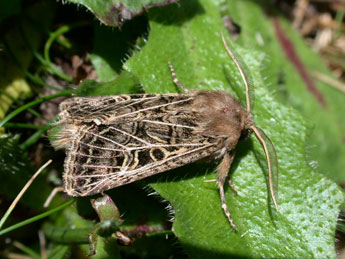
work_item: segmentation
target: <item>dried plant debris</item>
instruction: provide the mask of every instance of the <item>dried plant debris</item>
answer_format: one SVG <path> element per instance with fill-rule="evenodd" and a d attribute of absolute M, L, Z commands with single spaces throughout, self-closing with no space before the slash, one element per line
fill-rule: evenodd
<path fill-rule="evenodd" d="M 343 81 L 345 80 L 345 65 L 344 61 L 345 55 L 345 33 L 344 35 L 345 28 L 344 19 L 345 7 L 343 1 L 319 1 L 297 0 L 294 6 L 291 10 L 292 15 L 293 25 L 307 41 L 315 51 L 319 52 L 333 73 L 335 77 Z"/>

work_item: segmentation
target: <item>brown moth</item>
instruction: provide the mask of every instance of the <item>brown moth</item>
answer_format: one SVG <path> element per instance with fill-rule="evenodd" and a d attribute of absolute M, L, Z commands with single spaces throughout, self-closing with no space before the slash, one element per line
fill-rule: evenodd
<path fill-rule="evenodd" d="M 270 195 L 276 208 L 278 207 L 274 192 L 272 177 L 272 153 L 267 144 L 268 137 L 258 128 L 254 126 L 249 99 L 249 88 L 244 74 L 239 63 L 232 52 L 228 47 L 222 34 L 224 45 L 228 53 L 237 66 L 246 88 L 247 109 L 244 109 L 236 99 L 225 91 L 189 90 L 178 81 L 173 68 L 169 61 L 173 82 L 182 89 L 184 93 L 115 95 L 95 97 L 76 97 L 68 99 L 60 104 L 60 120 L 55 124 L 62 126 L 53 144 L 57 148 L 65 148 L 67 155 L 64 166 L 64 189 L 70 196 L 86 196 L 96 194 L 123 185 L 206 158 L 222 160 L 217 168 L 218 175 L 216 181 L 219 188 L 222 207 L 227 218 L 234 230 L 237 230 L 226 204 L 224 192 L 224 187 L 235 153 L 235 149 L 240 137 L 253 131 L 264 148 L 268 163 Z M 229 179 L 229 185 L 233 186 Z"/>

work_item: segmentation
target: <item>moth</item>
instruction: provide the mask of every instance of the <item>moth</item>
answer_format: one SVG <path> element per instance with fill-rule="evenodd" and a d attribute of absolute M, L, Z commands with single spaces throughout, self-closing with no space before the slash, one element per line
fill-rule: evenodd
<path fill-rule="evenodd" d="M 178 80 L 170 61 L 169 64 L 173 81 L 184 93 L 115 95 L 95 97 L 76 97 L 68 99 L 60 104 L 60 119 L 57 123 L 61 128 L 55 137 L 53 146 L 66 149 L 66 155 L 63 178 L 65 192 L 71 196 L 86 196 L 96 194 L 123 185 L 206 158 L 213 160 L 220 160 L 217 170 L 218 175 L 216 180 L 219 190 L 222 208 L 233 229 L 237 230 L 226 203 L 224 188 L 231 164 L 234 158 L 236 145 L 242 136 L 247 136 L 253 131 L 264 148 L 268 164 L 270 197 L 278 210 L 273 181 L 273 172 L 277 172 L 272 166 L 276 157 L 272 150 L 273 145 L 263 131 L 254 125 L 250 104 L 248 83 L 240 64 L 233 53 L 229 48 L 222 33 L 222 39 L 227 52 L 235 63 L 242 77 L 246 90 L 247 109 L 243 108 L 238 100 L 225 91 L 189 90 Z M 229 183 L 232 188 L 232 183 L 229 179 Z"/>

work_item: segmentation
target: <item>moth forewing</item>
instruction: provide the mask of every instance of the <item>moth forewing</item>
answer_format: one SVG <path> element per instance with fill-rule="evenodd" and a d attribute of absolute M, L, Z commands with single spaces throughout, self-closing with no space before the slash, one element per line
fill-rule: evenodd
<path fill-rule="evenodd" d="M 234 158 L 236 146 L 243 133 L 256 129 L 250 112 L 249 88 L 244 74 L 239 63 L 228 47 L 223 36 L 224 45 L 240 72 L 246 87 L 247 111 L 235 98 L 225 91 L 208 91 L 204 90 L 190 91 L 182 84 L 178 80 L 170 61 L 169 65 L 174 83 L 182 89 L 184 93 L 180 94 L 148 94 L 118 95 L 94 97 L 74 97 L 60 104 L 60 115 L 61 121 L 57 123 L 62 129 L 56 136 L 55 144 L 66 149 L 66 155 L 63 178 L 65 191 L 72 196 L 83 196 L 101 193 L 106 190 L 129 183 L 206 158 L 212 158 L 221 161 L 217 168 L 218 174 L 216 181 L 218 185 L 223 210 L 233 229 L 237 230 L 226 204 L 224 188 L 231 164 Z M 269 184 L 274 202 L 275 198 L 272 184 Z M 272 171 L 269 165 L 270 182 L 272 182 Z M 265 148 L 265 150 L 270 165 L 271 160 Z"/>
<path fill-rule="evenodd" d="M 98 97 L 86 98 L 73 98 L 62 104 L 61 107 L 69 107 L 68 111 L 61 111 L 60 116 L 64 122 L 59 126 L 63 128 L 57 136 L 57 144 L 61 144 L 68 150 L 65 162 L 64 183 L 65 192 L 73 196 L 84 196 L 102 192 L 109 189 L 136 181 L 146 177 L 190 163 L 217 153 L 223 143 L 223 136 L 217 136 L 210 134 L 204 135 L 200 125 L 201 114 L 195 111 L 195 94 L 151 94 L 149 95 L 128 95 L 119 102 L 119 96 Z M 204 94 L 200 91 L 197 105 L 205 106 Z M 108 99 L 107 106 L 101 105 L 100 100 Z M 108 108 L 110 102 L 114 109 Z"/>

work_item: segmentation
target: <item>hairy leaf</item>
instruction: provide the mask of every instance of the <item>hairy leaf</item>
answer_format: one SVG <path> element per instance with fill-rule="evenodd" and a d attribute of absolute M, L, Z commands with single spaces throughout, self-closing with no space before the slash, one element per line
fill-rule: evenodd
<path fill-rule="evenodd" d="M 313 127 L 307 137 L 306 143 L 307 159 L 314 169 L 341 183 L 345 183 L 345 147 L 343 143 L 345 128 L 344 114 L 345 110 L 344 101 L 345 97 L 337 90 L 322 82 L 318 82 L 312 75 L 315 70 L 331 77 L 331 73 L 326 67 L 321 59 L 303 40 L 284 18 L 267 19 L 266 12 L 270 12 L 270 6 L 254 1 L 224 1 L 222 8 L 222 15 L 231 17 L 235 22 L 241 26 L 241 33 L 238 39 L 238 43 L 249 48 L 254 48 L 265 53 L 266 57 L 264 61 L 265 65 L 260 70 L 266 88 L 275 94 L 277 100 L 300 111 L 304 115 L 306 120 L 313 123 Z M 315 88 L 308 86 L 310 82 L 300 74 L 304 70 L 306 71 L 306 75 L 312 82 Z"/>
<path fill-rule="evenodd" d="M 158 6 L 162 6 L 177 2 L 177 0 L 143 0 L 145 1 L 137 0 L 105 0 L 101 1 L 85 0 L 68 0 L 70 2 L 83 5 L 94 13 L 99 20 L 103 23 L 107 25 L 121 27 L 125 21 L 130 20 L 137 16 L 141 14 L 148 9 Z"/>
<path fill-rule="evenodd" d="M 216 177 L 215 173 L 211 173 L 200 167 L 176 170 L 161 175 L 159 182 L 151 185 L 163 196 L 172 203 L 175 213 L 174 231 L 185 248 L 193 258 L 204 258 L 208 256 L 221 257 L 233 255 L 251 257 L 335 257 L 334 243 L 334 233 L 339 206 L 345 197 L 335 184 L 314 172 L 307 166 L 304 156 L 305 143 L 309 125 L 297 112 L 282 105 L 273 98 L 265 87 L 261 73 L 264 56 L 261 52 L 237 49 L 251 71 L 256 89 L 256 105 L 253 112 L 257 125 L 264 129 L 275 145 L 280 165 L 279 200 L 280 212 L 274 215 L 267 205 L 268 197 L 264 175 L 268 168 L 262 166 L 265 162 L 265 157 L 258 141 L 252 136 L 250 140 L 239 144 L 236 158 L 231 171 L 233 180 L 239 191 L 238 197 L 229 189 L 226 193 L 234 220 L 240 230 L 236 233 L 232 230 L 221 210 L 217 186 L 202 181 Z M 224 89 L 233 93 L 230 86 L 245 91 L 240 76 L 225 53 L 219 32 L 224 30 L 219 10 L 220 7 L 216 1 L 205 0 L 201 1 L 182 1 L 179 7 L 171 6 L 149 11 L 150 29 L 150 36 L 145 47 L 125 64 L 126 69 L 138 76 L 147 92 L 176 92 L 170 76 L 167 62 L 172 61 L 180 81 L 188 87 L 196 89 Z M 230 74 L 232 80 L 228 83 L 226 74 Z"/>

